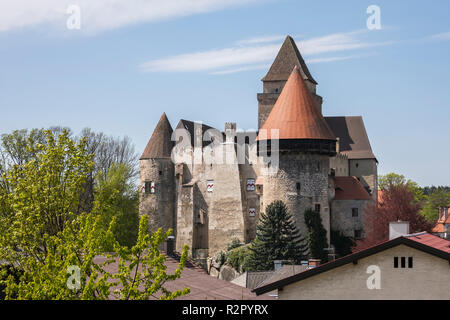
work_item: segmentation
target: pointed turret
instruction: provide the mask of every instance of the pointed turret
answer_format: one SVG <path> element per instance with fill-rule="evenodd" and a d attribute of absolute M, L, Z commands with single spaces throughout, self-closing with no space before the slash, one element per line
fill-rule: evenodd
<path fill-rule="evenodd" d="M 285 40 L 276 57 L 271 67 L 266 75 L 261 81 L 286 81 L 291 73 L 292 69 L 296 66 L 300 69 L 303 79 L 308 80 L 317 85 L 317 83 L 312 76 L 309 71 L 292 37 L 288 35 Z"/>
<path fill-rule="evenodd" d="M 261 131 L 257 138 L 258 141 L 271 139 L 271 129 L 278 129 L 279 134 L 278 138 L 280 142 L 280 150 L 285 149 L 296 149 L 300 151 L 327 153 L 332 154 L 336 152 L 336 138 L 316 106 L 312 96 L 303 79 L 297 66 L 295 66 L 267 119 L 261 129 L 266 131 L 267 137 L 261 135 Z"/>
<path fill-rule="evenodd" d="M 316 108 L 322 113 L 322 97 L 316 94 L 316 89 L 317 83 L 310 73 L 292 37 L 287 36 L 278 53 L 271 67 L 266 75 L 262 80 L 263 84 L 263 92 L 257 94 L 258 104 L 258 128 L 262 127 L 280 94 L 294 67 L 297 67 L 302 77 L 305 81 L 307 87 L 311 93 L 314 100 Z"/>
<path fill-rule="evenodd" d="M 173 130 L 167 117 L 164 112 L 155 128 L 151 137 L 140 159 L 141 160 L 145 159 L 166 158 L 170 158 L 173 145 L 171 138 Z"/>
<path fill-rule="evenodd" d="M 268 130 L 268 139 L 270 139 L 270 129 L 279 129 L 279 139 L 310 139 L 337 140 L 327 123 L 317 108 L 311 94 L 308 89 L 296 65 L 274 106 L 262 128 Z"/>

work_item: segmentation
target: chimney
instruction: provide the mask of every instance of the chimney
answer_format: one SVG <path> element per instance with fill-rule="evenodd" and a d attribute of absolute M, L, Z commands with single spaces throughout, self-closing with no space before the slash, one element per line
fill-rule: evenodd
<path fill-rule="evenodd" d="M 283 265 L 283 261 L 281 260 L 274 260 L 274 271 L 276 271 L 280 269 Z"/>
<path fill-rule="evenodd" d="M 389 225 L 389 240 L 409 234 L 409 222 L 407 221 L 400 221 L 400 220 L 396 222 L 390 222 Z"/>
<path fill-rule="evenodd" d="M 314 268 L 320 265 L 321 260 L 319 259 L 309 259 L 308 262 L 308 267 L 309 269 Z"/>
<path fill-rule="evenodd" d="M 174 254 L 175 238 L 174 236 L 168 236 L 167 240 L 166 241 L 166 252 L 168 256 L 172 256 Z"/>

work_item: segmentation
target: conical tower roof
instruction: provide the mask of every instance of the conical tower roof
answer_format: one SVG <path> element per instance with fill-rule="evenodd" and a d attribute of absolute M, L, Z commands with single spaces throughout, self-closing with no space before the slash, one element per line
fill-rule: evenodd
<path fill-rule="evenodd" d="M 291 73 L 291 72 L 295 65 L 299 68 L 303 78 L 308 80 L 317 85 L 317 83 L 312 76 L 309 71 L 295 43 L 295 42 L 291 36 L 287 36 L 266 76 L 261 81 L 272 81 L 287 80 Z"/>
<path fill-rule="evenodd" d="M 267 139 L 271 139 L 271 134 L 270 129 L 279 129 L 279 140 L 298 139 L 336 140 L 336 138 L 318 109 L 297 67 L 294 67 L 281 93 L 262 128 L 267 130 Z M 257 140 L 262 140 L 259 134 Z"/>
<path fill-rule="evenodd" d="M 145 159 L 160 158 L 171 158 L 171 151 L 173 146 L 173 142 L 171 141 L 171 137 L 173 130 L 167 117 L 164 112 L 155 128 L 151 137 L 140 159 L 141 160 Z"/>

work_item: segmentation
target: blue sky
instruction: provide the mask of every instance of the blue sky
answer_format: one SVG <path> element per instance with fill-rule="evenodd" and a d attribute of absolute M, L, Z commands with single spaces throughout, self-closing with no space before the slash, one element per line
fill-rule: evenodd
<path fill-rule="evenodd" d="M 324 100 L 323 115 L 362 115 L 375 153 L 379 160 L 379 173 L 399 172 L 422 185 L 450 185 L 448 162 L 450 158 L 449 128 L 450 110 L 450 19 L 450 1 L 381 1 L 205 0 L 127 0 L 41 0 L 32 2 L 24 0 L 3 0 L 0 4 L 0 134 L 16 129 L 59 125 L 71 127 L 76 134 L 85 126 L 111 135 L 131 137 L 139 154 L 143 150 L 162 112 L 166 112 L 173 127 L 182 119 L 197 120 L 222 129 L 225 121 L 235 121 L 241 129 L 255 129 L 257 125 L 257 105 L 256 94 L 262 90 L 261 82 L 285 36 L 289 34 L 295 39 L 318 85 L 317 90 Z M 81 29 L 68 30 L 66 9 L 71 4 L 80 5 Z M 381 30 L 367 30 L 368 5 L 378 5 L 381 11 Z"/>

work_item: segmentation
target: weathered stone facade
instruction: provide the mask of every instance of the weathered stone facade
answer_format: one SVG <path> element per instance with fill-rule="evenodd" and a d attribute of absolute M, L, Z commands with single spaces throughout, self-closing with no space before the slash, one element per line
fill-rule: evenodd
<path fill-rule="evenodd" d="M 376 159 L 358 159 L 339 152 L 339 142 L 350 138 L 332 129 L 338 140 L 326 145 L 331 149 L 326 152 L 293 148 L 279 152 L 278 171 L 270 173 L 267 156 L 257 154 L 252 143 L 256 141 L 257 132 L 247 132 L 248 140 L 240 136 L 236 129 L 236 123 L 226 123 L 223 131 L 204 125 L 197 125 L 190 121 L 181 120 L 175 130 L 186 129 L 188 136 L 183 137 L 185 145 L 180 149 L 174 148 L 175 134 L 164 114 L 157 126 L 141 159 L 140 166 L 140 214 L 149 214 L 152 231 L 159 226 L 164 229 L 173 228 L 176 239 L 176 250 L 180 251 L 186 243 L 191 249 L 190 255 L 206 265 L 207 258 L 226 248 L 234 237 L 246 243 L 254 240 L 259 216 L 272 201 L 281 199 L 285 202 L 302 234 L 307 235 L 303 212 L 308 209 L 316 210 L 321 216 L 329 242 L 331 229 L 343 230 L 345 234 L 353 236 L 355 226 L 359 228 L 361 221 L 348 216 L 349 208 L 357 207 L 362 214 L 367 200 L 335 201 L 335 177 L 353 175 L 361 179 L 361 183 L 372 190 L 376 190 Z M 289 76 L 286 72 L 296 66 L 303 77 L 307 90 L 312 97 L 317 116 L 325 124 L 322 114 L 322 98 L 316 94 L 316 83 L 310 74 L 293 41 L 289 36 L 285 42 L 270 71 L 263 79 L 263 93 L 258 94 L 258 126 L 261 130 L 285 86 Z M 174 163 L 170 156 L 181 152 L 186 156 L 184 161 Z M 221 156 L 222 162 L 209 163 L 204 155 Z M 244 161 L 238 157 L 240 147 L 246 150 Z M 215 130 L 215 140 L 204 134 L 210 130 Z"/>

